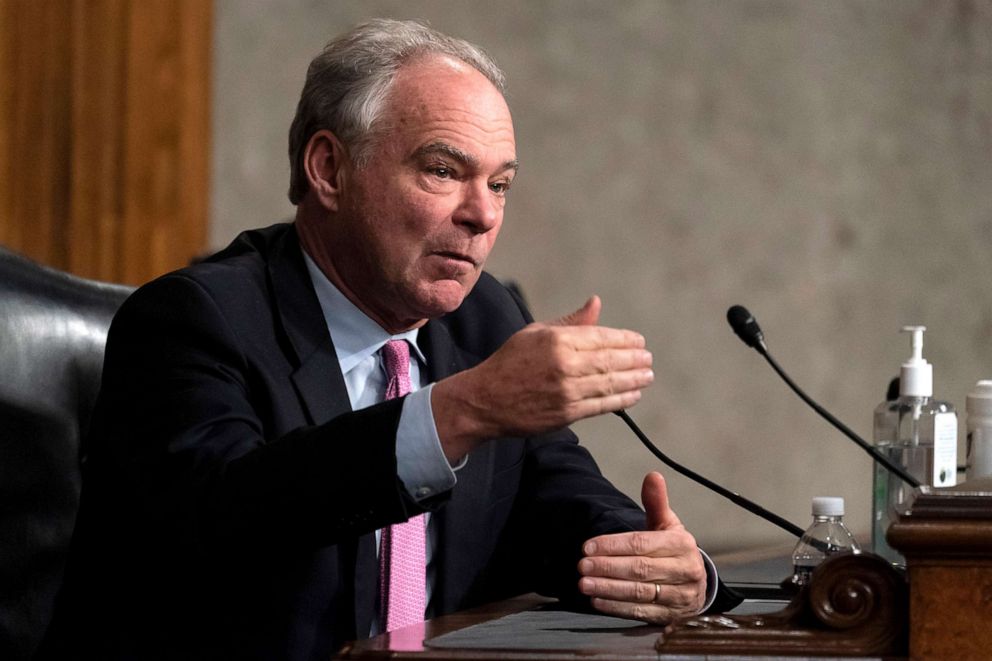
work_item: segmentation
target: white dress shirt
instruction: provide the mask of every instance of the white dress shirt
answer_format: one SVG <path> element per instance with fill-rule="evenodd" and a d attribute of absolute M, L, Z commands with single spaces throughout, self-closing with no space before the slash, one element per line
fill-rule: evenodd
<path fill-rule="evenodd" d="M 411 497 L 418 501 L 452 488 L 456 482 L 455 471 L 465 465 L 465 460 L 454 468 L 450 466 L 443 452 L 434 422 L 430 401 L 431 384 L 425 386 L 426 361 L 417 343 L 418 329 L 392 336 L 349 301 L 323 273 L 304 250 L 304 258 L 332 339 L 353 410 L 359 410 L 383 401 L 387 380 L 379 351 L 386 342 L 393 339 L 406 340 L 412 346 L 410 366 L 411 393 L 405 398 L 397 431 L 396 445 L 397 473 Z M 433 562 L 434 550 L 437 546 L 437 531 L 428 511 L 427 516 L 426 559 L 427 565 L 426 602 L 429 610 L 437 570 Z M 381 631 L 377 608 L 369 635 L 375 635 Z M 379 553 L 380 531 L 376 531 L 376 552 Z"/>
<path fill-rule="evenodd" d="M 304 257 L 334 346 L 353 410 L 361 409 L 383 401 L 386 384 L 385 372 L 379 350 L 390 339 L 407 340 L 412 347 L 410 366 L 411 394 L 405 398 L 397 433 L 396 450 L 398 474 L 411 497 L 419 501 L 452 488 L 456 482 L 455 472 L 444 455 L 436 429 L 430 403 L 432 384 L 424 387 L 426 362 L 417 342 L 418 328 L 395 336 L 390 335 L 346 298 L 320 270 L 304 251 Z"/>

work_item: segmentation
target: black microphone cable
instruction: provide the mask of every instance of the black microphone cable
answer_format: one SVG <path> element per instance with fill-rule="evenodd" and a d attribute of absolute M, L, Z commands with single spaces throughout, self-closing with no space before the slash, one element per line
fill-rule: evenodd
<path fill-rule="evenodd" d="M 747 309 L 739 305 L 735 305 L 728 309 L 727 316 L 728 322 L 740 339 L 760 353 L 789 387 L 806 403 L 831 424 L 859 446 L 875 461 L 882 465 L 912 487 L 920 487 L 920 482 L 901 467 L 889 460 L 839 420 L 814 401 L 796 385 L 768 352 L 763 334 L 754 317 Z"/>
<path fill-rule="evenodd" d="M 728 499 L 744 509 L 783 529 L 798 538 L 803 536 L 804 530 L 798 526 L 758 505 L 744 497 L 717 484 L 672 460 L 657 448 L 623 409 L 622 409 L 615 412 L 628 426 L 647 449 L 665 464 L 684 476 L 694 481 Z"/>

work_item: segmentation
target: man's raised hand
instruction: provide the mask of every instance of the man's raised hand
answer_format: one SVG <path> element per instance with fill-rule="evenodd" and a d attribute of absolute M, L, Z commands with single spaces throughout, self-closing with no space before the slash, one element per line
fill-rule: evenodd
<path fill-rule="evenodd" d="M 602 302 L 594 295 L 579 309 L 556 320 L 530 324 L 509 338 L 501 348 L 477 366 L 438 382 L 432 392 L 432 408 L 439 437 L 449 459 L 457 459 L 479 442 L 493 437 L 530 435 L 554 430 L 581 419 L 633 406 L 640 399 L 641 391 L 653 381 L 652 356 L 645 348 L 644 338 L 636 332 L 597 326 Z"/>

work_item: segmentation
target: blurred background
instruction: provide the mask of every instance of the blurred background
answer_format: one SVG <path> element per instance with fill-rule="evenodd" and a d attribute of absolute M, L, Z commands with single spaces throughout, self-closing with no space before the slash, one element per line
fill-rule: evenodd
<path fill-rule="evenodd" d="M 112 153 L 151 158 L 145 193 L 94 218 L 107 233 L 108 261 L 144 263 L 184 239 L 173 261 L 142 271 L 88 270 L 63 261 L 62 266 L 100 278 L 139 283 L 200 253 L 225 246 L 237 232 L 289 218 L 287 133 L 309 61 L 333 35 L 371 17 L 415 18 L 484 46 L 507 73 L 521 165 L 489 271 L 519 284 L 538 319 L 569 313 L 594 292 L 604 299 L 603 323 L 642 331 L 655 357 L 656 383 L 631 414 L 666 453 L 804 527 L 813 495 L 844 496 L 848 525 L 868 543 L 871 467 L 868 457 L 798 401 L 756 354 L 735 338 L 724 318 L 728 306 L 742 303 L 757 315 L 774 356 L 810 394 L 866 438 L 871 436 L 872 412 L 910 351 L 903 324 L 926 325 L 924 356 L 934 364 L 935 394 L 961 409 L 959 464 L 963 462 L 963 401 L 976 380 L 992 376 L 992 2 L 925 0 L 812 2 L 763 0 L 484 1 L 364 0 L 218 0 L 182 3 L 174 25 L 198 15 L 200 65 L 182 54 L 192 28 L 175 31 L 173 67 L 124 75 L 124 92 L 192 75 L 206 93 L 196 116 L 203 133 L 181 138 L 172 152 L 137 147 L 131 137 Z M 703 547 L 712 552 L 793 543 L 785 533 L 666 469 L 674 507 Z M 657 463 L 614 415 L 575 425 L 607 476 L 637 499 L 643 475 Z M 171 196 L 192 201 L 177 223 L 201 217 L 193 229 L 111 230 L 107 218 L 141 216 L 149 202 Z M 124 112 L 134 132 L 159 112 L 163 135 L 184 135 L 197 123 L 166 107 L 182 95 L 152 94 L 148 112 Z M 50 180 L 29 169 L 7 177 L 0 209 L 20 205 L 14 181 L 30 188 Z M 126 13 L 132 27 L 121 48 L 133 52 L 144 40 L 136 4 Z M 92 129 L 104 114 L 84 107 L 73 114 L 74 130 Z M 94 230 L 53 231 L 64 244 L 91 240 Z M 91 176 L 95 166 L 82 153 L 73 160 L 74 177 Z M 34 117 L 7 97 L 6 122 Z M 29 252 L 9 225 L 0 242 Z M 72 9 L 76 24 L 95 25 L 88 10 Z M 74 46 L 65 61 L 80 63 L 80 49 Z M 202 159 L 182 156 L 198 146 Z M 2 149 L 36 150 L 9 142 Z"/>
<path fill-rule="evenodd" d="M 239 230 L 288 217 L 286 137 L 307 64 L 331 36 L 371 16 L 415 18 L 484 46 L 506 70 L 521 165 L 489 271 L 520 285 L 538 319 L 567 313 L 595 292 L 604 299 L 603 322 L 644 332 L 655 359 L 657 382 L 631 414 L 668 455 L 805 527 L 813 495 L 845 496 L 849 525 L 867 542 L 872 467 L 867 456 L 803 405 L 753 352 L 735 338 L 725 320 L 727 307 L 740 302 L 757 315 L 775 357 L 812 396 L 870 440 L 873 409 L 911 351 L 902 324 L 926 324 L 924 354 L 934 365 L 935 394 L 963 408 L 965 395 L 977 379 L 992 377 L 992 4 L 985 2 L 620 1 L 390 2 L 227 1 L 215 3 L 213 153 L 210 246 L 220 248 Z M 715 550 L 790 541 L 786 534 L 666 469 L 676 510 L 705 548 Z M 643 474 L 657 463 L 614 415 L 575 426 L 607 475 L 636 499 Z"/>

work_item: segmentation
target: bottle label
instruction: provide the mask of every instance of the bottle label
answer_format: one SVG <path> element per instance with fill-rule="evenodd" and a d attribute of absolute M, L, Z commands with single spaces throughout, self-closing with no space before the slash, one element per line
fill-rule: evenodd
<path fill-rule="evenodd" d="M 956 482 L 957 462 L 957 418 L 955 413 L 947 412 L 934 415 L 934 451 L 932 485 L 938 487 L 954 486 Z"/>

